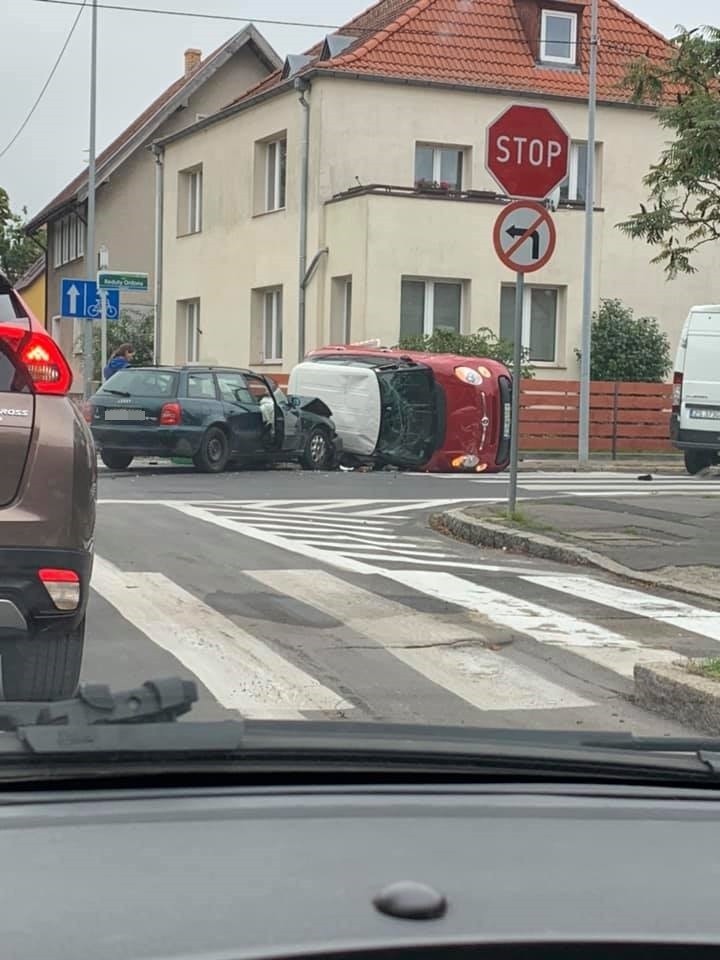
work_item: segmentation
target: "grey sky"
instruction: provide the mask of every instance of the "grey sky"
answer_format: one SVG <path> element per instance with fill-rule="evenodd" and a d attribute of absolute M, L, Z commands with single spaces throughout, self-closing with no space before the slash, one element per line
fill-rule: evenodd
<path fill-rule="evenodd" d="M 241 23 L 108 10 L 99 13 L 98 149 L 102 148 L 182 72 L 182 54 L 187 47 L 200 47 L 205 55 L 242 27 Z M 13 208 L 27 206 L 31 215 L 53 197 L 86 164 L 90 12 L 85 10 L 61 65 L 39 108 L 11 150 L 0 161 L 0 184 L 8 190 Z M 0 109 L 0 151 L 4 148 L 32 105 L 68 33 L 78 8 L 28 0 L 5 0 L 3 12 L 3 46 Z M 112 0 L 116 3 L 167 10 L 199 11 L 233 17 L 261 18 L 339 25 L 370 4 L 369 0 L 238 0 Z M 671 34 L 678 23 L 690 27 L 719 21 L 717 0 L 627 0 L 624 6 L 665 34 Z M 325 34 L 325 30 L 258 23 L 259 28 L 280 55 L 303 50 Z"/>

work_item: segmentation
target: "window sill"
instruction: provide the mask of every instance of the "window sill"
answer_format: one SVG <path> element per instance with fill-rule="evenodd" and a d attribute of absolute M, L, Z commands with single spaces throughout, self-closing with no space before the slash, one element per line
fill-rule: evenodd
<path fill-rule="evenodd" d="M 258 360 L 255 365 L 264 366 L 282 366 L 284 361 L 281 359 L 269 359 L 265 360 Z"/>
<path fill-rule="evenodd" d="M 175 238 L 179 239 L 196 236 L 202 233 L 202 227 L 201 229 L 184 233 L 177 234 Z"/>
<path fill-rule="evenodd" d="M 286 206 L 282 206 L 271 210 L 267 210 L 258 212 L 253 215 L 252 219 L 256 219 L 287 211 L 286 210 Z"/>
<path fill-rule="evenodd" d="M 559 363 L 555 361 L 527 361 L 527 366 L 546 370 L 568 370 L 567 365 Z"/>

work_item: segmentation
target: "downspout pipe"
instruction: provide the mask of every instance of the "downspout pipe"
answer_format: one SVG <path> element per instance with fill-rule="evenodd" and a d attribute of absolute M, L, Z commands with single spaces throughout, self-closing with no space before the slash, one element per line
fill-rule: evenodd
<path fill-rule="evenodd" d="M 306 96 L 310 89 L 310 81 L 303 77 L 297 77 L 294 82 L 294 88 L 299 94 L 299 99 L 302 109 L 300 160 L 299 230 L 298 295 L 298 363 L 303 361 L 306 348 L 306 292 L 308 199 L 309 157 L 310 104 Z"/>
<path fill-rule="evenodd" d="M 163 253 L 164 186 L 164 149 L 154 143 L 151 148 L 155 158 L 155 215 L 154 290 L 153 304 L 154 314 L 153 361 L 156 365 L 161 362 L 161 340 L 162 336 L 161 315 L 162 287 Z"/>

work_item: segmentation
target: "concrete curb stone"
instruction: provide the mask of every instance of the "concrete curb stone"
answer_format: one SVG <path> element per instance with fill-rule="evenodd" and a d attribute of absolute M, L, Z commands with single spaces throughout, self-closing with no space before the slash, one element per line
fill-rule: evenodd
<path fill-rule="evenodd" d="M 716 587 L 705 582 L 701 585 L 696 585 L 658 573 L 635 570 L 589 549 L 571 544 L 565 544 L 546 535 L 525 531 L 511 530 L 490 521 L 477 519 L 468 515 L 462 507 L 431 515 L 430 526 L 440 532 L 448 532 L 466 542 L 496 549 L 520 552 L 554 562 L 594 567 L 609 573 L 635 582 L 707 598 L 720 599 L 720 585 Z"/>
<path fill-rule="evenodd" d="M 687 671 L 681 662 L 676 664 L 662 662 L 656 663 L 636 664 L 634 670 L 635 691 L 634 700 L 637 705 L 712 735 L 720 735 L 720 682 Z"/>

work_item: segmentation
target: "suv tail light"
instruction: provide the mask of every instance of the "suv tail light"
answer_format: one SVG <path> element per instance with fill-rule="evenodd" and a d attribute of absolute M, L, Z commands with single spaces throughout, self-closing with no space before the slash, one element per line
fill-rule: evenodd
<path fill-rule="evenodd" d="M 672 414 L 679 414 L 682 398 L 683 373 L 679 372 L 675 372 L 673 377 L 672 400 Z"/>
<path fill-rule="evenodd" d="M 176 402 L 173 402 L 164 404 L 161 410 L 159 421 L 160 425 L 164 425 L 168 426 L 173 425 L 180 425 L 182 418 L 182 412 L 180 404 Z"/>
<path fill-rule="evenodd" d="M 73 610 L 80 604 L 80 584 L 78 575 L 74 570 L 51 568 L 43 568 L 38 571 L 38 575 L 57 609 L 66 611 Z"/>
<path fill-rule="evenodd" d="M 60 349 L 53 339 L 45 332 L 34 330 L 28 331 L 16 326 L 0 324 L 0 336 L 14 351 L 18 359 L 26 368 L 32 380 L 35 392 L 40 394 L 63 395 L 69 392 L 73 380 L 72 372 Z"/>

